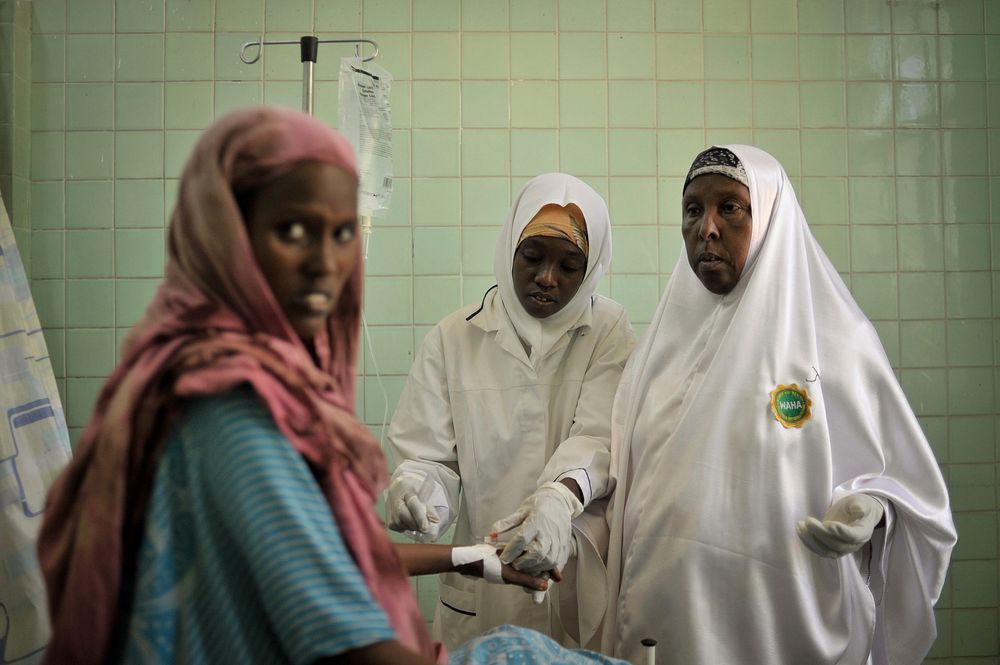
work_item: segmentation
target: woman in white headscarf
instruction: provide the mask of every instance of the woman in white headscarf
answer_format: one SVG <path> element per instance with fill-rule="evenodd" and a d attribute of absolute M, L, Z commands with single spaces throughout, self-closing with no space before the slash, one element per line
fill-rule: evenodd
<path fill-rule="evenodd" d="M 773 157 L 754 147 L 735 145 L 706 151 L 697 157 L 684 186 L 682 231 L 688 253 L 679 260 L 652 322 L 626 368 L 613 408 L 612 476 L 617 483 L 611 511 L 609 610 L 604 623 L 604 649 L 630 660 L 638 656 L 642 638 L 656 638 L 658 664 L 919 664 L 936 636 L 932 607 L 940 593 L 955 535 L 945 485 L 932 453 L 896 379 L 875 332 L 812 235 L 785 172 Z"/>
<path fill-rule="evenodd" d="M 387 496 L 386 515 L 389 527 L 424 541 L 437 539 L 455 520 L 454 544 L 482 542 L 485 536 L 505 547 L 501 560 L 533 574 L 561 569 L 576 549 L 570 521 L 586 510 L 601 513 L 600 499 L 609 492 L 610 407 L 624 364 L 635 342 L 624 307 L 595 293 L 611 261 L 610 221 L 604 200 L 576 177 L 552 172 L 530 180 L 518 195 L 498 240 L 494 267 L 498 285 L 487 292 L 482 302 L 449 315 L 427 334 L 417 355 L 390 426 L 389 443 L 398 464 Z M 441 576 L 434 632 L 450 647 L 496 625 L 512 623 L 533 628 L 571 645 L 562 627 L 553 593 L 537 597 L 451 574 Z"/>

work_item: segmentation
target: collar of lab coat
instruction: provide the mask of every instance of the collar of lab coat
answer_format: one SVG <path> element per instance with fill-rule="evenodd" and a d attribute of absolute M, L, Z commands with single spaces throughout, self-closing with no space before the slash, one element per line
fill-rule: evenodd
<path fill-rule="evenodd" d="M 480 311 L 467 319 L 469 323 L 488 333 L 496 333 L 497 343 L 512 355 L 528 365 L 532 365 L 522 343 L 498 293 L 497 289 L 493 288 L 485 295 Z M 544 354 L 543 359 L 564 347 L 568 342 L 573 332 L 579 329 L 590 329 L 593 324 L 593 306 L 596 295 L 592 295 L 589 300 L 589 306 L 584 307 L 579 317 L 569 326 L 565 332 Z"/>

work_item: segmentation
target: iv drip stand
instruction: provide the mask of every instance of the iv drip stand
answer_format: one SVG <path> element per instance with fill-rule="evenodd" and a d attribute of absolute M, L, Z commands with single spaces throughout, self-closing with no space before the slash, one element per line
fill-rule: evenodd
<path fill-rule="evenodd" d="M 258 61 L 265 45 L 289 45 L 296 44 L 300 45 L 300 53 L 303 66 L 303 92 L 302 111 L 313 116 L 314 69 L 318 54 L 318 44 L 323 43 L 341 43 L 360 44 L 364 43 L 372 45 L 376 50 L 373 54 L 362 59 L 365 62 L 372 60 L 379 54 L 379 46 L 375 41 L 368 39 L 319 39 L 314 36 L 304 36 L 297 40 L 282 40 L 268 41 L 260 40 L 244 43 L 240 50 L 240 60 L 246 64 L 252 64 Z M 247 59 L 246 50 L 254 46 L 258 47 L 257 54 L 251 59 Z"/>
<path fill-rule="evenodd" d="M 362 62 L 369 62 L 378 56 L 379 50 L 378 44 L 372 40 L 363 38 L 355 39 L 319 39 L 314 36 L 302 36 L 299 40 L 284 40 L 264 41 L 263 39 L 244 43 L 240 49 L 239 58 L 246 64 L 252 64 L 258 61 L 265 45 L 288 45 L 299 44 L 301 60 L 303 64 L 303 82 L 302 111 L 311 116 L 314 115 L 313 105 L 314 87 L 314 70 L 318 55 L 318 44 L 323 43 L 345 43 L 354 44 L 356 53 L 360 44 L 371 44 L 375 50 L 372 55 L 362 58 Z M 364 238 L 363 251 L 363 257 L 367 259 L 372 226 L 372 215 L 361 215 L 361 227 Z M 247 49 L 257 45 L 258 49 L 253 59 L 246 56 Z"/>

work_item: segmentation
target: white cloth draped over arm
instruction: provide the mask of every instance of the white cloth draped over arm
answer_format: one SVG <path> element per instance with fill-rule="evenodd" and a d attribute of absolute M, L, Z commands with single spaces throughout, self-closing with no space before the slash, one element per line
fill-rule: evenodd
<path fill-rule="evenodd" d="M 636 342 L 634 334 L 624 309 L 617 322 L 604 339 L 595 348 L 594 359 L 586 375 L 570 436 L 560 444 L 546 466 L 539 483 L 551 478 L 573 477 L 581 486 L 586 512 L 573 522 L 574 537 L 577 541 L 577 559 L 571 559 L 564 573 L 565 579 L 559 591 L 563 626 L 581 645 L 590 648 L 598 648 L 602 622 L 605 616 L 607 578 L 604 562 L 607 555 L 607 528 L 604 516 L 608 502 L 599 500 L 614 492 L 615 483 L 610 474 L 611 422 L 610 410 L 623 371 Z M 579 481 L 580 470 L 584 471 L 589 488 Z"/>
<path fill-rule="evenodd" d="M 888 504 L 885 528 L 877 529 L 872 540 L 869 589 L 876 600 L 876 631 L 873 646 L 873 663 L 917 662 L 929 648 L 928 637 L 936 632 L 933 608 L 944 581 L 955 536 L 947 492 L 934 457 L 898 383 L 882 379 L 889 367 L 873 328 L 867 325 L 857 337 L 868 334 L 867 344 L 855 339 L 856 347 L 871 350 L 867 353 L 858 351 L 841 359 L 845 373 L 855 381 L 827 382 L 825 394 L 831 429 L 852 443 L 852 454 L 837 457 L 831 504 L 849 493 L 864 492 Z M 868 394 L 878 395 L 878 408 L 865 409 L 857 408 L 856 386 L 870 386 Z"/>
<path fill-rule="evenodd" d="M 583 493 L 583 503 L 585 507 L 594 499 L 606 496 L 613 488 L 609 481 L 611 424 L 610 409 L 625 364 L 635 344 L 635 337 L 623 308 L 618 320 L 595 348 L 593 358 L 585 376 L 569 437 L 558 445 L 539 478 L 538 484 L 568 476 L 578 481 Z M 580 470 L 584 473 L 585 483 L 580 481 Z"/>

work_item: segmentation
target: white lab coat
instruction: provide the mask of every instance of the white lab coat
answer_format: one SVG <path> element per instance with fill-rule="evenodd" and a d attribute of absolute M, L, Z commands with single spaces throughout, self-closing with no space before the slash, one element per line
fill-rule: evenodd
<path fill-rule="evenodd" d="M 607 494 L 610 438 L 610 407 L 622 370 L 635 341 L 624 307 L 613 301 L 595 294 L 579 319 L 548 350 L 539 362 L 531 363 L 495 289 L 487 293 L 481 309 L 474 305 L 450 315 L 427 334 L 410 372 L 389 430 L 389 445 L 399 465 L 396 474 L 406 471 L 429 472 L 446 489 L 450 506 L 457 508 L 462 495 L 453 542 L 459 544 L 480 543 L 495 521 L 512 513 L 539 485 L 574 470 L 584 470 L 590 485 L 585 494 L 596 498 Z M 508 622 L 533 628 L 571 645 L 563 632 L 553 591 L 542 605 L 532 605 L 531 596 L 518 587 L 492 584 L 448 573 L 440 578 L 440 599 L 435 618 L 435 636 L 451 648 L 492 627 Z"/>

